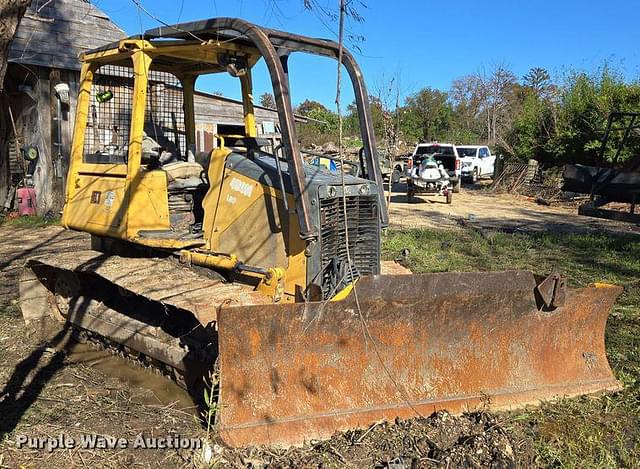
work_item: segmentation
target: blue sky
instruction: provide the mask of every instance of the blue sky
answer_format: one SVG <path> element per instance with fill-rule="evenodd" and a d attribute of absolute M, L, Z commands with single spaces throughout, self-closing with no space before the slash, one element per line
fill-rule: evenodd
<path fill-rule="evenodd" d="M 381 83 L 393 76 L 399 76 L 404 97 L 426 86 L 447 90 L 454 79 L 501 62 L 506 65 L 519 77 L 535 66 L 545 67 L 558 78 L 571 69 L 593 71 L 607 61 L 622 71 L 629 80 L 640 76 L 637 21 L 640 16 L 640 0 L 610 0 L 606 2 L 590 0 L 478 1 L 361 0 L 367 7 L 357 7 L 364 18 L 364 23 L 349 22 L 346 27 L 354 34 L 364 37 L 355 56 L 364 72 L 370 94 L 375 94 Z M 321 15 L 305 10 L 301 0 L 140 0 L 141 4 L 154 15 L 169 23 L 221 16 L 241 17 L 261 25 L 316 37 L 335 38 L 337 26 Z M 313 99 L 332 107 L 335 97 L 336 67 L 330 59 L 300 56 L 291 58 L 290 71 L 292 99 L 295 105 L 306 98 Z M 133 34 L 158 25 L 156 21 L 138 10 L 132 0 L 92 0 L 128 33 Z M 200 81 L 199 87 L 208 91 L 218 91 L 230 97 L 239 97 L 237 80 L 219 74 Z M 254 96 L 270 90 L 263 63 L 259 63 L 254 71 Z M 338 1 L 317 0 L 322 5 L 337 11 Z M 353 94 L 345 86 L 343 100 L 351 102 Z"/>

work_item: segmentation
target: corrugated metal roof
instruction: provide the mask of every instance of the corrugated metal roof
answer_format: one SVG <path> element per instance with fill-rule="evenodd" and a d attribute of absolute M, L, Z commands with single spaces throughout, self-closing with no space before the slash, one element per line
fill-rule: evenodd
<path fill-rule="evenodd" d="M 79 53 L 116 41 L 127 36 L 104 12 L 86 0 L 33 0 L 17 31 L 10 48 L 9 61 L 32 65 L 74 70 L 80 70 Z"/>

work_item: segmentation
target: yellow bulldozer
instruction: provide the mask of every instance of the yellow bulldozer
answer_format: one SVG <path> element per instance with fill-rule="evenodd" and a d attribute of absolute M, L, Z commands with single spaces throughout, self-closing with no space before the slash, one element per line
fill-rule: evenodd
<path fill-rule="evenodd" d="M 570 290 L 559 275 L 537 276 L 527 271 L 390 275 L 381 264 L 381 234 L 388 220 L 367 92 L 361 71 L 349 51 L 340 54 L 338 44 L 260 27 L 239 19 L 218 18 L 155 29 L 84 54 L 62 225 L 91 234 L 90 249 L 28 260 L 20 280 L 21 305 L 25 321 L 35 327 L 51 318 L 72 326 L 82 338 L 101 341 L 167 373 L 195 394 L 199 393 L 204 377 L 212 373 L 218 383 L 216 427 L 222 440 L 233 447 L 251 444 L 289 445 L 331 436 L 336 431 L 368 426 L 380 420 L 426 415 L 443 408 L 456 413 L 488 404 L 495 408 L 508 408 L 555 397 L 619 389 L 605 354 L 604 333 L 607 316 L 621 289 L 604 283 Z M 341 60 L 353 86 L 363 145 L 357 175 L 306 164 L 300 147 L 289 90 L 288 57 L 301 52 Z M 218 146 L 208 153 L 197 153 L 194 90 L 198 76 L 227 72 L 239 80 L 243 97 L 244 132 L 216 135 Z M 261 59 L 269 72 L 278 115 L 280 139 L 264 140 L 257 135 L 252 92 L 252 68 Z"/>

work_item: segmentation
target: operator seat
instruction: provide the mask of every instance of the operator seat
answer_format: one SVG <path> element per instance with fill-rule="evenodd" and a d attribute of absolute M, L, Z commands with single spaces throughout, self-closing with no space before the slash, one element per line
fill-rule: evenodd
<path fill-rule="evenodd" d="M 142 147 L 142 163 L 147 165 L 147 170 L 158 171 L 162 171 L 166 174 L 167 182 L 167 187 L 169 191 L 175 191 L 194 190 L 207 185 L 206 174 L 205 170 L 202 165 L 195 161 L 185 161 L 179 158 L 179 150 L 174 142 L 164 136 L 162 128 L 150 122 L 146 122 L 144 127 Z"/>
<path fill-rule="evenodd" d="M 196 189 L 202 186 L 206 185 L 206 174 L 202 165 L 196 162 L 180 161 L 164 164 L 160 169 L 166 173 L 167 179 L 167 186 L 168 190 L 175 190 Z"/>

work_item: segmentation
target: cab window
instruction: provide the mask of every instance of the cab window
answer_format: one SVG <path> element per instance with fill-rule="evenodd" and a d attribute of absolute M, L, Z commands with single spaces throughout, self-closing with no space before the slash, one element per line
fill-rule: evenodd
<path fill-rule="evenodd" d="M 428 145 L 430 146 L 419 146 L 416 151 L 416 155 L 433 154 L 439 154 L 445 156 L 455 156 L 454 149 L 452 146 Z"/>
<path fill-rule="evenodd" d="M 127 164 L 132 114 L 134 82 L 134 68 L 124 65 L 104 65 L 97 70 L 93 79 L 84 140 L 84 162 L 94 164 Z M 148 77 L 147 99 L 145 108 L 142 149 L 142 162 L 159 164 L 186 159 L 186 136 L 184 115 L 183 92 L 180 82 L 173 74 L 152 70 Z"/>
<path fill-rule="evenodd" d="M 90 101 L 85 132 L 84 147 L 84 162 L 96 164 L 126 164 L 127 158 L 131 117 L 131 105 L 133 93 L 134 79 L 133 67 L 127 66 L 104 65 L 95 72 L 92 84 Z"/>
<path fill-rule="evenodd" d="M 461 157 L 475 157 L 476 155 L 476 151 L 478 151 L 474 148 L 464 147 L 457 147 L 458 155 Z"/>

